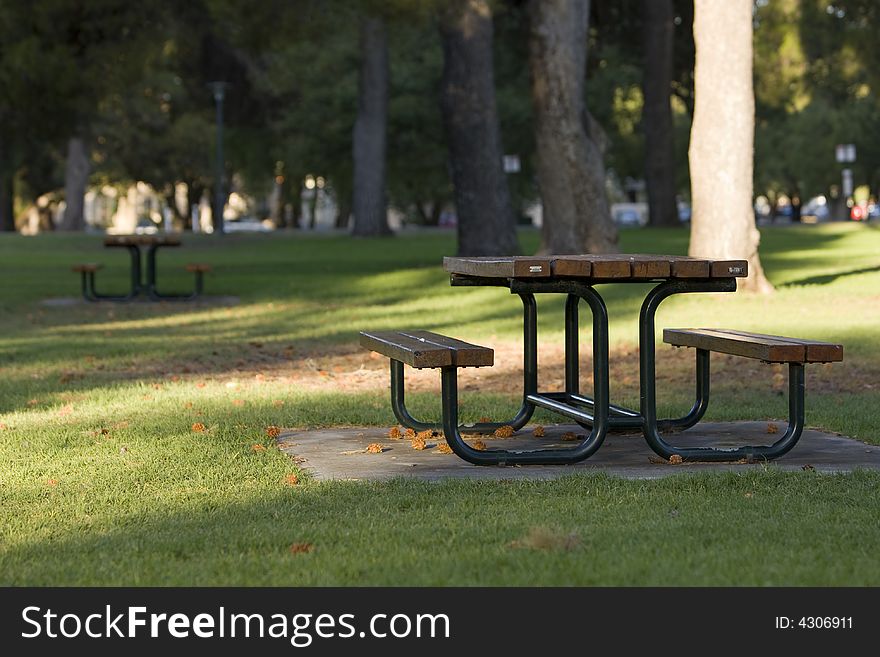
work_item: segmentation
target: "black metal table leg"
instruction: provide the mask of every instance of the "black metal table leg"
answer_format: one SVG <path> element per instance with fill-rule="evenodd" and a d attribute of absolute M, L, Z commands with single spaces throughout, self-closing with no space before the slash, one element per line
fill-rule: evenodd
<path fill-rule="evenodd" d="M 576 463 L 589 457 L 601 446 L 608 429 L 609 404 L 608 357 L 608 319 L 607 310 L 601 296 L 588 286 L 575 284 L 571 291 L 589 303 L 593 314 L 593 337 L 595 397 L 592 432 L 575 448 L 559 448 L 524 451 L 500 450 L 476 450 L 462 439 L 458 425 L 458 405 L 457 372 L 456 367 L 444 367 L 441 371 L 443 418 L 443 429 L 450 448 L 461 458 L 477 465 L 547 465 Z M 511 291 L 520 294 L 528 291 L 516 281 L 511 281 Z M 533 402 L 540 400 L 545 405 L 539 395 L 532 395 L 529 399 Z"/>
<path fill-rule="evenodd" d="M 105 301 L 124 302 L 132 300 L 142 291 L 143 287 L 141 281 L 141 260 L 139 247 L 132 245 L 125 245 L 130 255 L 130 291 L 125 295 L 117 295 L 101 294 L 97 291 L 94 273 L 90 273 L 89 282 L 91 300 L 96 301 Z"/>
<path fill-rule="evenodd" d="M 657 419 L 656 404 L 655 314 L 661 302 L 673 294 L 692 292 L 719 292 L 736 291 L 736 279 L 719 279 L 710 281 L 676 281 L 663 283 L 655 287 L 648 295 L 642 305 L 639 324 L 641 413 L 644 419 L 644 435 L 649 446 L 659 455 L 667 459 L 674 455 L 681 457 L 683 461 L 726 461 L 766 459 L 777 458 L 791 449 L 799 439 L 804 425 L 804 396 L 805 378 L 803 364 L 789 363 L 789 425 L 785 434 L 770 446 L 746 446 L 735 448 L 691 447 L 677 447 L 666 442 L 659 433 L 663 428 L 682 429 L 694 425 L 702 416 L 708 403 L 709 389 L 709 353 L 698 349 L 697 360 L 697 400 L 689 413 L 681 419 L 661 421 Z"/>
<path fill-rule="evenodd" d="M 524 293 L 519 295 L 523 305 L 523 394 L 520 409 L 511 420 L 500 422 L 482 422 L 462 426 L 470 433 L 481 433 L 488 434 L 503 426 L 511 426 L 515 431 L 525 426 L 534 413 L 535 406 L 526 400 L 528 396 L 537 392 L 537 315 L 536 302 L 533 294 Z M 406 407 L 405 400 L 405 371 L 403 362 L 391 359 L 390 364 L 391 392 L 391 407 L 399 424 L 417 431 L 442 429 L 442 423 L 423 422 L 413 417 Z"/>
<path fill-rule="evenodd" d="M 196 273 L 196 279 L 194 291 L 190 293 L 180 294 L 163 294 L 158 291 L 157 282 L 157 250 L 164 244 L 151 244 L 147 253 L 146 289 L 148 294 L 151 299 L 159 301 L 186 301 L 194 299 L 201 295 L 202 291 L 201 271 Z"/>

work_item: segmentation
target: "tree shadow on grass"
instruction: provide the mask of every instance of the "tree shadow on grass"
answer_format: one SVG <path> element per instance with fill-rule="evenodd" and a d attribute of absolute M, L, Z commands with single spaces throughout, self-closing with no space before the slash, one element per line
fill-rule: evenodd
<path fill-rule="evenodd" d="M 834 282 L 840 278 L 876 272 L 880 271 L 880 265 L 867 267 L 845 271 L 841 271 L 830 274 L 807 277 L 782 284 L 778 287 L 793 287 L 809 285 L 826 285 Z"/>

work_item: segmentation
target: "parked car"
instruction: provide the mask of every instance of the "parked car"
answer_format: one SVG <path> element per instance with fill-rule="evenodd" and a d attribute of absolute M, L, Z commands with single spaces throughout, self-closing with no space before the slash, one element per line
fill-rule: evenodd
<path fill-rule="evenodd" d="M 648 221 L 647 205 L 644 203 L 616 203 L 611 205 L 611 211 L 614 222 L 621 227 L 629 227 L 636 228 L 645 226 Z"/>
<path fill-rule="evenodd" d="M 801 207 L 801 221 L 804 223 L 816 223 L 830 220 L 830 211 L 827 204 L 827 199 L 823 194 L 810 199 Z"/>

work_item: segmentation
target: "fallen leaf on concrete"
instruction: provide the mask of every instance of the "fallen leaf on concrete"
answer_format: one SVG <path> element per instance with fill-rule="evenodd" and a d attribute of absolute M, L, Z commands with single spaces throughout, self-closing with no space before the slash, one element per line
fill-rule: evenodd
<path fill-rule="evenodd" d="M 545 435 L 545 428 L 539 425 L 534 428 L 533 433 L 534 437 L 544 437 Z"/>
<path fill-rule="evenodd" d="M 674 454 L 669 457 L 669 463 L 672 464 L 680 464 L 683 462 L 683 458 L 679 455 L 678 454 Z"/>
<path fill-rule="evenodd" d="M 578 437 L 575 433 L 571 432 L 566 432 L 562 434 L 561 439 L 564 441 L 573 441 L 578 439 Z"/>
<path fill-rule="evenodd" d="M 454 453 L 450 446 L 446 443 L 442 443 L 438 445 L 437 452 L 443 454 L 449 454 Z"/>
<path fill-rule="evenodd" d="M 398 426 L 395 426 L 390 428 L 387 434 L 390 439 L 400 439 L 401 435 L 400 430 Z"/>
<path fill-rule="evenodd" d="M 382 453 L 383 449 L 382 445 L 378 443 L 372 443 L 367 446 L 365 451 L 368 453 L 375 454 Z"/>
<path fill-rule="evenodd" d="M 774 423 L 767 423 L 766 433 L 771 434 L 777 434 L 779 430 L 778 426 Z"/>
<path fill-rule="evenodd" d="M 416 437 L 416 432 L 411 428 L 407 428 L 404 434 L 406 438 L 411 439 Z"/>
<path fill-rule="evenodd" d="M 473 442 L 472 447 L 476 450 L 480 451 L 484 451 L 488 448 L 487 447 L 486 445 L 482 440 L 478 439 Z"/>
<path fill-rule="evenodd" d="M 420 451 L 426 449 L 426 442 L 424 438 L 419 435 L 411 440 L 411 445 L 414 450 L 418 450 Z"/>
<path fill-rule="evenodd" d="M 514 430 L 512 426 L 508 425 L 504 425 L 496 429 L 494 433 L 495 437 L 500 438 L 506 438 L 510 437 L 514 435 Z"/>

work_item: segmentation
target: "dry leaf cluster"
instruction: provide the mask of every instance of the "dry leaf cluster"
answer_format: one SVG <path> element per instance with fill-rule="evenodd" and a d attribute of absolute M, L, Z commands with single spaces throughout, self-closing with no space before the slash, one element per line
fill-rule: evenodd
<path fill-rule="evenodd" d="M 535 427 L 533 431 L 533 435 L 540 438 L 545 436 L 545 427 L 539 425 Z"/>
<path fill-rule="evenodd" d="M 512 426 L 508 425 L 504 425 L 496 429 L 494 433 L 495 437 L 500 438 L 508 438 L 514 435 L 514 430 Z"/>
<path fill-rule="evenodd" d="M 377 454 L 382 453 L 383 449 L 380 443 L 370 443 L 366 448 L 366 453 Z"/>

